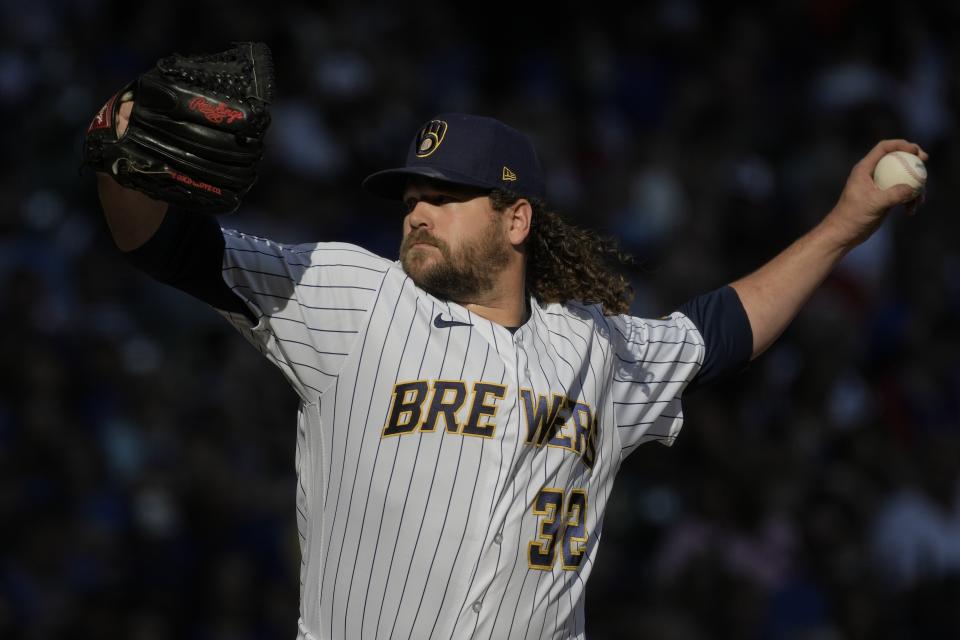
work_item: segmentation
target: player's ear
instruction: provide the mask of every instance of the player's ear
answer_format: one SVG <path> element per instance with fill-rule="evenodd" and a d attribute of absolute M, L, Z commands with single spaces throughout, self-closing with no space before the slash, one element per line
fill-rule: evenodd
<path fill-rule="evenodd" d="M 532 206 L 528 200 L 521 198 L 511 205 L 507 207 L 504 213 L 508 236 L 511 244 L 518 246 L 522 244 L 529 235 L 531 222 L 533 213 Z"/>

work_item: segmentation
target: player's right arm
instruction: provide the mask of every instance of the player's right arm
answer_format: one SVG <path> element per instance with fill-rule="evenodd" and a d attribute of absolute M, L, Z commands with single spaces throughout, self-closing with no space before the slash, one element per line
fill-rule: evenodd
<path fill-rule="evenodd" d="M 121 251 L 128 252 L 138 248 L 147 242 L 156 232 L 163 222 L 169 207 L 167 203 L 151 199 L 141 192 L 123 187 L 107 174 L 97 173 L 97 179 L 99 196 L 108 227 L 115 243 Z"/>
<path fill-rule="evenodd" d="M 99 196 L 108 227 L 115 243 L 121 251 L 128 252 L 138 248 L 147 242 L 156 232 L 162 223 L 169 207 L 167 203 L 153 199 L 139 191 L 123 187 L 111 177 L 104 173 L 97 173 L 98 189 Z M 127 127 L 129 117 L 134 103 L 129 100 L 120 106 L 117 118 L 117 134 L 122 136 Z"/>
<path fill-rule="evenodd" d="M 168 203 L 154 199 L 137 190 L 124 187 L 107 174 L 97 172 L 98 191 L 107 224 L 115 243 L 129 262 L 157 280 L 181 290 L 217 308 L 244 316 L 252 323 L 256 323 L 256 317 L 242 300 L 233 293 L 223 280 L 221 271 L 224 251 L 224 242 L 221 230 L 213 217 L 172 209 Z M 134 102 L 126 101 L 117 111 L 116 128 L 117 136 L 123 136 Z"/>
<path fill-rule="evenodd" d="M 216 217 L 157 200 L 135 190 L 122 187 L 110 175 L 98 174 L 98 189 L 111 235 L 127 261 L 158 281 L 174 287 L 214 307 L 286 374 L 300 393 L 314 396 L 329 386 L 353 346 L 379 296 L 380 287 L 392 263 L 354 246 L 340 243 L 313 243 L 306 245 L 287 245 L 221 228 Z M 134 102 L 127 102 L 117 108 L 116 132 L 119 136 L 127 129 Z"/>

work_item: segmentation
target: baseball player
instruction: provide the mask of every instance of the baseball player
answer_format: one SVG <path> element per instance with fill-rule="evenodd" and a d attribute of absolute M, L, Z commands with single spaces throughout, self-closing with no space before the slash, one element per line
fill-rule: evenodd
<path fill-rule="evenodd" d="M 876 188 L 871 171 L 883 154 L 899 149 L 927 156 L 918 146 L 899 139 L 880 142 L 854 167 L 837 204 L 820 224 L 759 270 L 725 287 L 695 298 L 659 320 L 627 316 L 628 288 L 603 262 L 613 250 L 593 234 L 570 226 L 547 208 L 544 177 L 533 146 L 524 134 L 492 118 L 447 112 L 430 119 L 415 133 L 403 166 L 372 174 L 362 184 L 369 192 L 402 202 L 405 213 L 399 262 L 341 242 L 283 244 L 220 227 L 214 218 L 184 210 L 120 185 L 116 171 L 98 175 L 100 198 L 113 238 L 129 259 L 146 272 L 209 303 L 285 374 L 300 400 L 296 442 L 296 513 L 301 551 L 299 638 L 584 638 L 584 590 L 599 551 L 603 519 L 616 473 L 627 456 L 644 442 L 673 443 L 683 423 L 683 392 L 741 367 L 769 347 L 836 263 L 877 228 L 891 207 L 914 198 L 908 187 Z M 137 116 L 134 94 L 111 105 L 118 138 Z"/>

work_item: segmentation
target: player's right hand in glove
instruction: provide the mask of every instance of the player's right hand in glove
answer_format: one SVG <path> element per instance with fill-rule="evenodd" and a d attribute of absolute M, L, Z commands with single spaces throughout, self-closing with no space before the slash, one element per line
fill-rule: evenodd
<path fill-rule="evenodd" d="M 216 54 L 188 56 L 174 55 L 161 59 L 155 67 L 120 90 L 98 112 L 88 128 L 84 142 L 83 162 L 97 171 L 109 174 L 121 185 L 141 191 L 151 197 L 193 212 L 214 214 L 233 212 L 256 180 L 256 170 L 263 151 L 263 140 L 270 123 L 269 106 L 274 87 L 273 64 L 269 48 L 264 43 L 237 43 L 233 48 Z"/>

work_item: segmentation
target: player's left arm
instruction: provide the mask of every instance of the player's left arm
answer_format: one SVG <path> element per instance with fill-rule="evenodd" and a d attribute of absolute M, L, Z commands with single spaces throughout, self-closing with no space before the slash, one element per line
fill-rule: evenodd
<path fill-rule="evenodd" d="M 730 284 L 738 295 L 748 318 L 753 336 L 752 359 L 764 352 L 782 333 L 808 299 L 833 268 L 847 253 L 867 239 L 877 230 L 893 206 L 906 203 L 908 214 L 914 213 L 921 200 L 908 185 L 897 185 L 881 191 L 871 178 L 877 163 L 886 154 L 895 151 L 904 151 L 916 154 L 925 162 L 929 156 L 917 145 L 904 140 L 886 140 L 879 143 L 852 169 L 838 202 L 819 224 L 758 270 Z"/>

